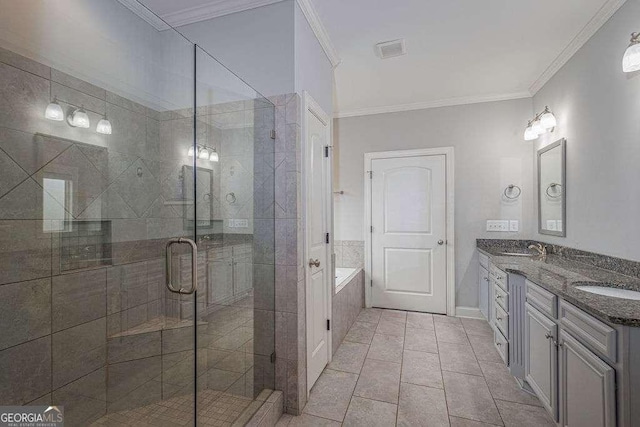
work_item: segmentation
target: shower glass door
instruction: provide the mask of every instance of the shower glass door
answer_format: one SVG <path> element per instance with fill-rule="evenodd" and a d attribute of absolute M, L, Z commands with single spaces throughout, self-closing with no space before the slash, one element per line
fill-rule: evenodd
<path fill-rule="evenodd" d="M 255 409 L 254 398 L 264 389 L 273 388 L 273 223 L 273 106 L 194 44 L 136 2 L 112 0 L 0 1 L 0 292 L 0 405 L 56 406 L 64 412 L 65 425 L 187 425 L 244 422 Z"/>

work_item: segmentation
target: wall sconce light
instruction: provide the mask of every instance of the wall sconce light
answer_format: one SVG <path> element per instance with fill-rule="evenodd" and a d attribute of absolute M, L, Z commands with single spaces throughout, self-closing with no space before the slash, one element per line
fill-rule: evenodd
<path fill-rule="evenodd" d="M 112 127 L 110 122 L 107 118 L 105 113 L 103 118 L 98 123 L 95 131 L 101 134 L 110 135 L 112 134 Z"/>
<path fill-rule="evenodd" d="M 64 121 L 64 113 L 62 107 L 57 103 L 57 99 L 55 97 L 53 101 L 46 107 L 45 114 L 45 118 L 55 121 Z"/>
<path fill-rule="evenodd" d="M 623 67 L 623 71 L 626 73 L 634 72 L 640 70 L 640 33 L 632 33 L 630 43 L 624 54 L 622 63 Z"/>
<path fill-rule="evenodd" d="M 541 135 L 551 131 L 557 126 L 557 122 L 556 118 L 547 105 L 544 110 L 536 115 L 533 119 L 529 121 L 524 134 L 525 141 L 529 141 L 537 139 Z"/>
<path fill-rule="evenodd" d="M 191 146 L 190 148 L 189 146 L 188 152 L 188 156 L 190 157 L 194 157 L 194 155 L 195 151 L 193 146 Z"/>
<path fill-rule="evenodd" d="M 67 118 L 67 122 L 73 127 L 84 128 L 90 128 L 90 121 L 88 115 L 82 107 L 79 109 L 74 110 Z"/>
<path fill-rule="evenodd" d="M 209 160 L 213 162 L 218 162 L 219 160 L 219 156 L 216 150 L 214 149 L 213 148 L 210 154 Z"/>

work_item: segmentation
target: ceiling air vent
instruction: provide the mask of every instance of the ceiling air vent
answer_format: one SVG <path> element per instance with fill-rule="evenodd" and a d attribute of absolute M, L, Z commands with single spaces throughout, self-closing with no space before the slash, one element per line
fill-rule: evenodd
<path fill-rule="evenodd" d="M 376 49 L 378 56 L 382 59 L 386 59 L 390 58 L 405 55 L 406 53 L 405 39 L 399 39 L 397 40 L 389 41 L 376 44 Z"/>

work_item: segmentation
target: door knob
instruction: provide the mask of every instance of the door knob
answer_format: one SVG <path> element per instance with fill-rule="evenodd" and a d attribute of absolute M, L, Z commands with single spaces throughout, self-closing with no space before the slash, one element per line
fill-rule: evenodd
<path fill-rule="evenodd" d="M 444 241 L 442 240 L 438 240 L 438 245 L 443 245 L 444 243 Z"/>
<path fill-rule="evenodd" d="M 319 259 L 313 260 L 314 259 L 309 259 L 309 267 L 320 267 L 321 264 L 320 263 Z"/>

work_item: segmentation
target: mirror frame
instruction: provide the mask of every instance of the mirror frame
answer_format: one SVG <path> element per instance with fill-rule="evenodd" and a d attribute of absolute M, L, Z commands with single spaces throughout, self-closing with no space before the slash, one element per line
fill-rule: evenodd
<path fill-rule="evenodd" d="M 537 173 L 538 195 L 538 230 L 539 234 L 549 235 L 561 237 L 566 237 L 566 153 L 566 139 L 562 138 L 542 148 L 537 151 Z M 542 224 L 542 214 L 541 209 L 542 199 L 541 172 L 541 155 L 557 147 L 561 147 L 561 170 L 562 200 L 562 231 L 556 231 L 543 229 Z"/>

